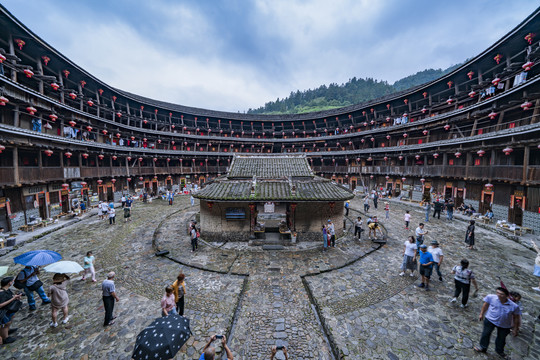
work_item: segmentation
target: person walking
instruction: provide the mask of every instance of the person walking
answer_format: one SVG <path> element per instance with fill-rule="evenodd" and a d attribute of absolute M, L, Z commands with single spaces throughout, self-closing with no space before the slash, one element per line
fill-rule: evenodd
<path fill-rule="evenodd" d="M 194 198 L 191 194 L 190 199 L 191 206 L 194 206 Z"/>
<path fill-rule="evenodd" d="M 430 201 L 427 201 L 425 204 L 425 222 L 429 222 L 429 220 L 431 209 L 431 205 Z"/>
<path fill-rule="evenodd" d="M 454 205 L 455 207 L 453 200 L 451 199 L 450 198 L 446 204 L 447 217 L 448 221 L 453 221 L 453 217 Z"/>
<path fill-rule="evenodd" d="M 349 214 L 350 201 L 346 201 L 344 206 L 345 208 L 345 216 L 348 216 Z"/>
<path fill-rule="evenodd" d="M 389 203 L 387 202 L 385 202 L 385 209 L 384 207 L 385 212 L 386 220 L 389 220 L 390 219 L 389 212 L 390 214 L 390 210 Z"/>
<path fill-rule="evenodd" d="M 402 272 L 398 275 L 404 276 L 407 270 L 410 270 L 410 277 L 414 277 L 414 273 L 416 269 L 417 259 L 417 248 L 414 236 L 409 236 L 407 241 L 404 242 L 403 260 L 401 268 Z"/>
<path fill-rule="evenodd" d="M 15 281 L 22 287 L 26 295 L 30 311 L 36 310 L 36 307 L 34 295 L 34 290 L 39 295 L 42 300 L 42 305 L 50 304 L 51 300 L 47 296 L 43 288 L 43 284 L 38 277 L 39 273 L 40 275 L 39 267 L 31 266 L 27 266 L 22 270 L 21 270 L 17 276 Z"/>
<path fill-rule="evenodd" d="M 534 248 L 537 252 L 537 256 L 536 256 L 534 268 L 533 275 L 539 278 L 540 281 L 540 279 L 540 249 L 532 239 L 531 242 Z M 540 282 L 539 283 L 538 287 L 532 287 L 532 289 L 538 292 L 540 292 Z M 540 320 L 540 315 L 539 318 Z"/>
<path fill-rule="evenodd" d="M 484 299 L 484 303 L 481 309 L 479 317 L 479 321 L 483 321 L 483 329 L 479 345 L 474 347 L 474 351 L 483 353 L 487 352 L 492 332 L 497 328 L 497 336 L 495 342 L 495 350 L 499 356 L 505 359 L 511 359 L 504 351 L 506 341 L 506 337 L 511 331 L 514 337 L 518 336 L 521 323 L 521 311 L 518 305 L 509 299 L 509 291 L 502 287 L 498 287 L 495 294 L 489 294 Z"/>
<path fill-rule="evenodd" d="M 83 265 L 84 272 L 81 280 L 84 281 L 86 280 L 86 276 L 90 273 L 91 274 L 92 282 L 96 282 L 95 275 L 95 271 L 94 264 L 95 258 L 93 255 L 92 251 L 88 251 L 86 255 L 83 260 L 84 264 Z"/>
<path fill-rule="evenodd" d="M 325 225 L 322 226 L 323 244 L 323 251 L 327 251 L 328 245 L 328 236 L 327 229 Z"/>
<path fill-rule="evenodd" d="M 66 287 L 66 283 L 69 279 L 68 275 L 57 273 L 53 276 L 53 283 L 50 287 L 48 292 L 51 299 L 51 316 L 52 320 L 49 327 L 58 327 L 57 319 L 57 315 L 59 310 L 61 310 L 63 314 L 63 318 L 62 323 L 65 324 L 69 321 L 70 317 L 68 311 L 69 298 Z"/>
<path fill-rule="evenodd" d="M 475 291 L 478 291 L 478 286 L 475 277 L 473 273 L 469 268 L 469 261 L 466 259 L 462 259 L 459 265 L 454 266 L 451 272 L 454 276 L 455 288 L 454 296 L 451 300 L 452 304 L 453 303 L 457 302 L 457 299 L 463 291 L 462 302 L 461 307 L 463 308 L 467 307 L 468 300 L 469 296 L 471 281 L 475 287 Z"/>
<path fill-rule="evenodd" d="M 102 215 L 102 220 L 106 219 L 108 213 L 109 207 L 106 201 L 105 201 L 101 203 Z"/>
<path fill-rule="evenodd" d="M 362 227 L 363 225 L 363 221 L 361 217 L 358 217 L 356 221 L 355 222 L 355 229 L 354 236 L 357 236 L 359 240 L 361 237 L 361 235 L 364 230 Z"/>
<path fill-rule="evenodd" d="M 99 201 L 97 208 L 98 210 L 98 216 L 100 220 L 103 220 L 104 213 L 103 212 L 102 201 Z"/>
<path fill-rule="evenodd" d="M 366 212 L 366 214 L 369 210 L 370 205 L 369 204 L 369 195 L 365 195 L 367 196 L 364 199 L 364 212 Z"/>
<path fill-rule="evenodd" d="M 131 217 L 133 200 L 131 196 L 128 196 L 124 209 L 124 218 L 125 222 L 130 221 L 131 221 Z"/>
<path fill-rule="evenodd" d="M 428 232 L 427 230 L 424 230 L 424 225 L 423 223 L 419 223 L 419 226 L 415 229 L 416 241 L 417 246 L 420 250 L 420 246 L 424 243 L 425 235 L 429 233 Z"/>
<path fill-rule="evenodd" d="M 196 225 L 193 225 L 190 230 L 190 235 L 192 248 L 192 252 L 194 252 L 198 249 L 197 232 L 195 226 Z"/>
<path fill-rule="evenodd" d="M 330 245 L 333 247 L 335 247 L 335 242 L 336 238 L 335 233 L 335 227 L 332 221 L 330 220 L 328 220 L 327 231 L 328 229 L 328 234 L 330 237 Z"/>
<path fill-rule="evenodd" d="M 165 289 L 165 293 L 162 299 L 161 298 L 162 317 L 168 316 L 170 314 L 177 314 L 175 299 L 172 286 L 167 286 Z"/>
<path fill-rule="evenodd" d="M 110 225 L 115 224 L 115 220 L 116 212 L 114 208 L 114 204 L 111 203 L 108 210 L 109 223 Z"/>
<path fill-rule="evenodd" d="M 118 302 L 120 300 L 116 293 L 114 280 L 115 274 L 114 272 L 108 272 L 107 279 L 103 281 L 102 286 L 102 299 L 104 304 L 105 312 L 104 326 L 109 326 L 115 323 L 113 314 L 115 301 Z"/>
<path fill-rule="evenodd" d="M 434 219 L 437 214 L 437 219 L 441 220 L 440 219 L 440 216 L 443 205 L 438 198 L 434 203 L 433 206 L 434 209 L 433 216 Z"/>
<path fill-rule="evenodd" d="M 175 299 L 176 309 L 177 313 L 181 316 L 184 316 L 184 310 L 186 290 L 185 281 L 185 274 L 181 272 L 177 277 L 175 281 L 172 286 Z"/>
<path fill-rule="evenodd" d="M 439 281 L 443 282 L 442 274 L 440 269 L 444 256 L 442 250 L 439 246 L 440 244 L 436 241 L 438 240 L 433 240 L 428 248 L 428 252 L 432 254 L 434 262 L 433 266 L 435 271 L 436 271 L 439 278 Z"/>
<path fill-rule="evenodd" d="M 407 210 L 404 216 L 405 225 L 405 229 L 407 230 L 409 229 L 410 219 L 411 221 L 411 216 L 408 210 Z"/>
<path fill-rule="evenodd" d="M 121 201 L 121 207 L 123 208 L 125 207 L 126 199 L 127 201 L 125 194 L 122 194 Z"/>
<path fill-rule="evenodd" d="M 429 284 L 430 278 L 432 273 L 433 263 L 434 263 L 433 256 L 427 250 L 427 246 L 423 244 L 418 248 L 420 248 L 419 259 L 419 268 L 420 266 L 419 272 L 422 278 L 421 283 L 417 286 L 423 289 L 424 287 L 426 291 L 430 291 Z"/>
<path fill-rule="evenodd" d="M 475 222 L 474 220 L 470 220 L 466 232 L 465 238 L 465 242 L 468 246 L 469 251 L 474 249 L 475 241 Z"/>
<path fill-rule="evenodd" d="M 374 208 L 377 209 L 379 196 L 378 195 L 377 191 L 374 191 L 373 196 L 373 200 Z"/>
<path fill-rule="evenodd" d="M 6 277 L 1 280 L 0 285 L 1 286 L 0 293 L 0 311 L 4 308 L 10 306 L 17 306 L 20 308 L 21 303 L 20 300 L 23 294 L 13 294 L 10 288 L 14 283 L 14 277 Z M 10 329 L 12 323 L 13 317 L 18 310 L 14 311 L 8 311 L 5 315 L 0 318 L 0 345 L 10 344 L 17 340 L 15 339 L 17 338 L 8 336 L 18 330 L 15 328 Z M 18 304 L 13 304 L 13 302 L 17 302 Z"/>

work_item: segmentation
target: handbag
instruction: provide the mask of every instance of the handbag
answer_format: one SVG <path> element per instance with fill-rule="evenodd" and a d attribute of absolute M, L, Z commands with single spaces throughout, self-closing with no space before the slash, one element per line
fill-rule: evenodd
<path fill-rule="evenodd" d="M 37 280 L 37 281 L 32 284 L 33 285 L 27 286 L 28 290 L 33 291 L 37 291 L 43 284 L 41 280 Z"/>
<path fill-rule="evenodd" d="M 22 302 L 22 301 L 17 299 L 11 302 L 1 310 L 7 310 L 7 314 L 15 313 L 15 312 L 19 311 L 23 303 Z"/>

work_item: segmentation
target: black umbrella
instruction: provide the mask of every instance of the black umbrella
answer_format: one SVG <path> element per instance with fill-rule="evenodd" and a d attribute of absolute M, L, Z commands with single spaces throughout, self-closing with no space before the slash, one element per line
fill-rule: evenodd
<path fill-rule="evenodd" d="M 189 325 L 189 319 L 175 314 L 171 314 L 167 316 L 159 318 L 155 320 L 137 336 L 135 347 L 132 358 L 136 360 L 165 360 L 172 359 L 189 338 L 191 333 Z"/>

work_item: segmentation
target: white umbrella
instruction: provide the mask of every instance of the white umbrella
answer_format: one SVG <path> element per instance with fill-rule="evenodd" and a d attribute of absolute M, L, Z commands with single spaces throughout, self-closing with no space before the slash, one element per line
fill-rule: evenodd
<path fill-rule="evenodd" d="M 47 272 L 56 273 L 60 273 L 64 274 L 69 273 L 78 273 L 84 270 L 83 269 L 77 262 L 71 261 L 59 261 L 57 262 L 49 265 L 43 268 Z"/>

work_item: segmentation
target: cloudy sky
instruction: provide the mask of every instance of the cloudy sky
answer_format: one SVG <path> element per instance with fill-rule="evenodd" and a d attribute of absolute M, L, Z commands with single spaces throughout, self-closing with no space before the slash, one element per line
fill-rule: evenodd
<path fill-rule="evenodd" d="M 353 77 L 370 77 L 392 82 L 429 67 L 444 68 L 477 55 L 514 27 L 535 10 L 539 3 L 533 0 L 439 0 L 190 0 L 1 0 L 5 7 L 35 33 L 80 66 L 110 85 L 145 96 L 184 105 L 235 112 L 263 106 L 265 102 L 288 96 L 291 91 L 315 88 L 323 84 L 342 83 Z"/>

